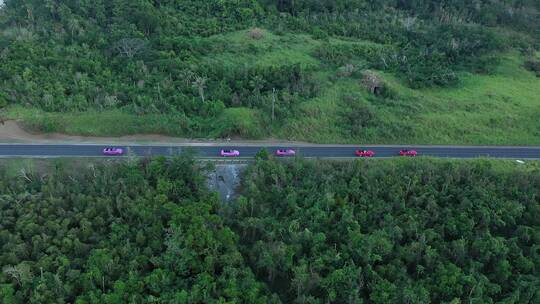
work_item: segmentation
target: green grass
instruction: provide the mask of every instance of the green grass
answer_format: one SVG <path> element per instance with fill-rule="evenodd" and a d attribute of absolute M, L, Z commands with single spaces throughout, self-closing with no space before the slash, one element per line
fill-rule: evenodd
<path fill-rule="evenodd" d="M 238 135 L 244 138 L 260 138 L 264 132 L 262 127 L 263 125 L 258 111 L 246 108 L 226 108 L 224 111 L 216 121 L 213 130 L 215 130 L 212 137 L 232 137 Z"/>
<path fill-rule="evenodd" d="M 182 137 L 227 137 L 237 134 L 237 130 L 245 133 L 239 134 L 247 138 L 259 138 L 263 136 L 263 124 L 260 119 L 260 113 L 255 110 L 244 108 L 227 108 L 217 119 L 200 122 L 201 127 L 181 116 L 171 115 L 135 115 L 116 110 L 96 112 L 64 113 L 47 113 L 34 109 L 19 107 L 11 107 L 6 112 L 5 116 L 10 119 L 18 119 L 22 121 L 22 126 L 29 131 L 36 132 L 50 133 L 54 132 L 72 135 L 93 136 L 117 136 L 139 134 L 159 134 Z"/>
<path fill-rule="evenodd" d="M 519 145 L 540 144 L 540 80 L 531 73 L 522 68 L 522 58 L 515 54 L 509 54 L 503 57 L 500 65 L 494 75 L 481 76 L 475 75 L 468 75 L 464 77 L 463 85 L 459 88 L 451 89 L 434 89 L 417 92 L 418 98 L 423 104 L 430 105 L 425 112 L 418 116 L 419 134 L 410 140 L 415 141 L 441 143 L 451 143 L 458 140 L 462 143 L 479 144 L 485 143 Z"/>
<path fill-rule="evenodd" d="M 93 136 L 118 136 L 144 133 L 149 134 L 160 134 L 182 136 L 187 135 L 187 128 L 185 120 L 181 117 L 162 115 L 136 115 L 125 113 L 119 110 L 115 110 L 95 112 L 94 111 L 75 113 L 46 113 L 42 111 L 20 107 L 11 107 L 6 112 L 6 116 L 9 118 L 22 120 L 22 126 L 31 131 L 38 132 L 56 132 L 74 135 Z"/>
<path fill-rule="evenodd" d="M 214 64 L 221 65 L 240 65 L 274 66 L 296 64 L 316 68 L 321 62 L 309 55 L 320 42 L 313 40 L 309 35 L 297 35 L 289 34 L 281 36 L 276 35 L 264 30 L 262 31 L 263 35 L 261 39 L 254 39 L 249 37 L 248 30 L 214 36 L 208 39 L 228 45 L 226 51 L 213 54 L 204 58 L 203 61 Z"/>
<path fill-rule="evenodd" d="M 271 125 L 268 113 L 253 109 L 226 109 L 218 119 L 193 121 L 180 115 L 134 115 L 117 110 L 97 112 L 67 113 L 45 113 L 37 110 L 20 107 L 9 107 L 6 112 L 7 117 L 21 120 L 28 129 L 43 132 L 59 132 L 68 134 L 102 136 L 114 136 L 144 133 L 152 133 L 192 138 L 228 136 L 235 132 L 246 138 L 262 138 L 266 137 L 324 143 L 439 144 L 540 145 L 540 79 L 523 68 L 523 57 L 516 53 L 502 54 L 500 62 L 493 75 L 480 75 L 464 74 L 458 87 L 415 90 L 409 88 L 393 74 L 381 73 L 392 93 L 393 98 L 373 98 L 361 87 L 359 74 L 343 78 L 336 77 L 336 68 L 324 64 L 314 57 L 314 51 L 322 44 L 308 35 L 291 34 L 277 35 L 263 30 L 261 39 L 250 38 L 247 30 L 207 38 L 224 48 L 200 60 L 210 63 L 233 67 L 240 65 L 278 65 L 299 64 L 313 69 L 320 88 L 318 96 L 297 104 L 291 116 L 278 123 Z M 350 107 L 344 101 L 345 96 L 352 96 L 359 103 L 367 105 L 372 113 L 373 118 L 368 125 L 359 130 L 349 130 L 341 114 Z M 367 42 L 331 39 L 329 43 L 342 44 L 372 44 Z"/>
<path fill-rule="evenodd" d="M 501 62 L 493 75 L 463 75 L 462 83 L 457 88 L 441 88 L 417 90 L 410 89 L 392 75 L 382 74 L 396 96 L 392 100 L 370 99 L 359 84 L 359 80 L 341 79 L 329 85 L 322 96 L 315 98 L 301 106 L 301 114 L 289 120 L 285 128 L 276 132 L 280 137 L 317 142 L 361 143 L 443 144 L 482 144 L 505 145 L 540 145 L 540 79 L 521 67 L 523 58 L 516 54 L 507 54 L 501 57 Z M 377 121 L 374 125 L 368 127 L 359 134 L 347 134 L 338 128 L 340 118 L 339 109 L 346 106 L 339 99 L 345 94 L 358 94 L 360 102 L 368 102 L 373 110 Z"/>

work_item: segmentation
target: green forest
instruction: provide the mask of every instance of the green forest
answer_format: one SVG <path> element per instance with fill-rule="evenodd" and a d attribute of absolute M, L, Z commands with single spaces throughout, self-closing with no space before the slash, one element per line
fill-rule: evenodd
<path fill-rule="evenodd" d="M 139 158 L 129 153 L 123 160 L 0 160 L 0 304 L 72 303 L 77 304 L 163 303 L 186 304 L 309 304 L 540 303 L 540 165 L 536 162 L 519 163 L 501 160 L 373 159 L 329 161 L 296 158 L 278 160 L 263 151 L 245 169 L 236 197 L 226 204 L 208 185 L 208 174 L 215 168 L 186 154 L 173 157 Z M 0 124 L 11 119 L 33 134 L 54 132 L 90 136 L 158 134 L 194 139 L 275 139 L 318 143 L 498 145 L 540 145 L 540 0 L 4 0 L 0 0 Z"/>
<path fill-rule="evenodd" d="M 204 176 L 191 159 L 183 157 L 171 160 L 161 158 L 150 161 L 133 161 L 117 164 L 98 164 L 69 170 L 60 162 L 54 164 L 48 173 L 29 170 L 23 166 L 21 170 L 1 170 L 0 186 L 0 304 L 96 303 L 271 303 L 271 299 L 263 284 L 258 282 L 238 250 L 238 238 L 218 214 L 219 198 L 206 189 Z"/>
<path fill-rule="evenodd" d="M 5 0 L 0 12 L 0 107 L 4 118 L 21 120 L 25 127 L 35 131 L 107 136 L 140 133 L 156 133 L 195 138 L 277 138 L 315 142 L 499 144 L 540 144 L 539 106 L 540 84 L 540 2 L 536 0 L 413 0 L 71 0 Z M 374 80 L 378 88 L 370 94 L 370 80 Z"/>
<path fill-rule="evenodd" d="M 134 159 L 124 162 L 87 162 L 74 164 L 64 161 L 50 161 L 47 169 L 11 164 L 0 168 L 0 300 L 2 304 L 35 303 L 299 303 L 307 304 L 357 303 L 540 303 L 540 167 L 536 164 L 520 165 L 510 162 L 480 160 L 458 161 L 426 159 L 396 160 L 318 161 L 300 159 L 277 161 L 261 153 L 256 161 L 246 169 L 239 196 L 233 203 L 221 204 L 218 195 L 207 190 L 205 173 L 213 168 L 195 162 L 188 155 L 172 158 Z"/>

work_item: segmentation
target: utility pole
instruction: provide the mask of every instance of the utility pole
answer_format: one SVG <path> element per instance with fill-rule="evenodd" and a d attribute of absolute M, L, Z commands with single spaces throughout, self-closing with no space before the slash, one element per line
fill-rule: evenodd
<path fill-rule="evenodd" d="M 158 96 L 160 102 L 161 104 L 162 100 L 160 88 L 160 84 L 158 82 L 157 86 Z"/>
<path fill-rule="evenodd" d="M 275 117 L 275 102 L 276 98 L 275 93 L 276 92 L 275 88 L 273 88 L 272 99 L 272 121 L 274 121 Z"/>

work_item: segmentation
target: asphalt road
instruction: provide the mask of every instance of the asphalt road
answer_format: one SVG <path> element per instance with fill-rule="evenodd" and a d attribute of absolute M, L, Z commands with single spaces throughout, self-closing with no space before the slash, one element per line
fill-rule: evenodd
<path fill-rule="evenodd" d="M 484 157 L 518 159 L 540 159 L 540 147 L 505 147 L 483 146 L 472 147 L 454 146 L 352 146 L 344 145 L 340 146 L 318 145 L 306 145 L 300 146 L 296 145 L 289 147 L 296 150 L 298 155 L 306 157 L 335 158 L 354 157 L 355 149 L 369 149 L 375 152 L 375 157 L 396 157 L 401 149 L 413 149 L 417 151 L 419 156 L 459 158 L 473 158 Z M 0 144 L 0 157 L 96 157 L 103 156 L 102 149 L 110 146 L 95 144 Z M 252 157 L 259 151 L 264 148 L 271 152 L 281 148 L 290 148 L 283 146 L 233 145 L 229 146 L 205 145 L 177 145 L 173 146 L 155 145 L 121 145 L 113 147 L 124 148 L 139 156 L 163 155 L 168 156 L 178 154 L 192 149 L 196 156 L 209 158 L 218 157 L 221 149 L 236 149 L 240 151 L 241 157 Z"/>

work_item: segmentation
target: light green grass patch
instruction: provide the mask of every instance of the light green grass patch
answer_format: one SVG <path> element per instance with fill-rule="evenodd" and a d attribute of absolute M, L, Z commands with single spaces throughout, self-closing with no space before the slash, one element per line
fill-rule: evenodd
<path fill-rule="evenodd" d="M 20 107 L 10 107 L 6 112 L 6 117 L 8 118 L 21 120 L 23 127 L 31 131 L 48 133 L 55 132 L 71 135 L 94 136 L 116 136 L 136 134 L 160 134 L 178 136 L 188 136 L 189 125 L 185 118 L 180 116 L 156 114 L 142 115 L 138 115 L 126 113 L 119 110 L 103 111 L 92 111 L 77 113 L 47 113 L 39 110 Z"/>
<path fill-rule="evenodd" d="M 501 62 L 493 75 L 481 75 L 463 74 L 460 86 L 453 88 L 436 88 L 416 90 L 407 87 L 403 81 L 388 73 L 379 73 L 396 96 L 389 99 L 371 98 L 360 85 L 358 79 L 341 79 L 322 83 L 323 95 L 303 103 L 300 107 L 302 115 L 289 119 L 283 130 L 276 132 L 281 137 L 325 143 L 421 144 L 482 144 L 505 145 L 540 145 L 540 79 L 523 68 L 523 58 L 516 53 L 501 55 Z M 347 93 L 359 95 L 359 102 L 368 102 L 373 110 L 377 124 L 368 127 L 359 134 L 348 134 L 338 127 L 340 123 L 339 110 L 346 105 L 341 100 L 342 96 Z M 330 74 L 335 71 L 328 71 L 327 78 Z"/>
<path fill-rule="evenodd" d="M 272 66 L 291 65 L 298 64 L 306 68 L 313 69 L 319 66 L 320 62 L 314 58 L 308 55 L 304 52 L 300 50 L 296 49 L 284 49 L 267 53 L 263 55 L 257 59 L 255 64 L 259 66 Z"/>
<path fill-rule="evenodd" d="M 249 30 L 239 31 L 222 35 L 216 35 L 207 39 L 225 41 L 226 49 L 222 52 L 210 55 L 203 58 L 203 62 L 207 62 L 214 65 L 239 66 L 248 65 L 271 66 L 275 66 L 299 64 L 306 67 L 315 67 L 319 66 L 320 62 L 311 56 L 311 51 L 319 42 L 312 39 L 307 35 L 288 34 L 283 36 L 276 35 L 263 29 L 263 36 L 259 39 L 253 39 L 249 37 Z"/>
<path fill-rule="evenodd" d="M 339 113 L 341 109 L 341 99 L 343 94 L 356 91 L 355 87 L 360 87 L 355 79 L 340 79 L 333 83 L 329 82 L 321 83 L 323 90 L 320 96 L 314 98 L 300 104 L 297 117 L 293 118 L 287 120 L 281 129 L 274 130 L 280 137 L 292 140 L 302 140 L 321 143 L 324 142 L 347 142 L 347 140 L 343 141 L 343 132 L 340 126 L 340 118 Z M 330 77 L 330 73 L 321 73 L 318 78 Z"/>
<path fill-rule="evenodd" d="M 445 143 L 460 142 L 470 144 L 516 144 L 527 145 L 540 143 L 540 80 L 531 73 L 522 68 L 522 58 L 515 54 L 508 54 L 503 57 L 500 65 L 494 75 L 467 75 L 463 77 L 462 85 L 458 88 L 444 89 L 439 88 L 418 91 L 419 102 L 431 103 L 431 107 L 418 119 L 419 132 L 423 131 L 426 135 L 418 134 L 416 141 L 425 142 L 420 138 L 425 137 Z"/>

